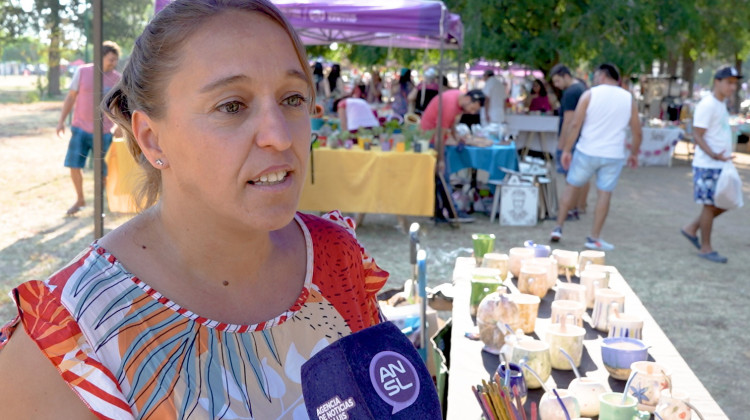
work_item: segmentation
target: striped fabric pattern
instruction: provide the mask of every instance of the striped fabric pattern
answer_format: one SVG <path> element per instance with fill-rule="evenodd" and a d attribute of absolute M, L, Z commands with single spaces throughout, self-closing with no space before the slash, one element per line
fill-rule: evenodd
<path fill-rule="evenodd" d="M 14 291 L 22 324 L 70 386 L 95 414 L 104 419 L 308 419 L 301 392 L 300 366 L 309 358 L 335 340 L 380 322 L 375 294 L 385 283 L 389 274 L 379 268 L 353 236 L 353 223 L 336 212 L 326 216 L 332 221 L 299 213 L 295 219 L 303 230 L 307 244 L 307 274 L 304 288 L 291 308 L 273 319 L 254 325 L 227 324 L 208 319 L 179 306 L 128 272 L 113 256 L 95 243 L 72 262 L 45 282 L 33 281 L 25 283 Z M 4 329 L 5 336 L 11 335 L 14 323 Z"/>

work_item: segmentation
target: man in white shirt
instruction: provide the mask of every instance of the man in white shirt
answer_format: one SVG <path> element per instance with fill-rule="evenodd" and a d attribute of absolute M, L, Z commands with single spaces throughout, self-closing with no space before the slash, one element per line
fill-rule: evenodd
<path fill-rule="evenodd" d="M 566 187 L 561 200 L 556 226 L 551 234 L 551 242 L 558 242 L 562 237 L 562 227 L 580 189 L 596 174 L 596 184 L 598 195 L 591 234 L 586 239 L 584 246 L 589 249 L 606 250 L 615 249 L 613 245 L 601 239 L 600 234 L 607 216 L 612 194 L 622 169 L 626 162 L 625 147 L 628 125 L 630 126 L 633 141 L 630 156 L 626 158 L 629 167 L 636 167 L 638 162 L 637 158 L 642 138 L 642 133 L 635 101 L 631 93 L 619 86 L 620 76 L 616 67 L 611 64 L 602 64 L 596 70 L 594 76 L 594 87 L 583 94 L 576 108 L 570 129 L 563 133 L 564 141 L 561 163 L 564 169 L 568 170 Z M 572 148 L 580 132 L 580 137 L 576 147 L 576 154 L 571 154 Z"/>
<path fill-rule="evenodd" d="M 492 70 L 487 70 L 484 74 L 484 78 L 485 84 L 482 90 L 486 97 L 483 115 L 483 123 L 487 124 L 490 123 L 502 124 L 505 120 L 505 116 L 504 111 L 506 95 L 506 86 L 503 79 L 496 77 Z"/>
<path fill-rule="evenodd" d="M 681 229 L 681 233 L 699 250 L 698 256 L 713 262 L 726 263 L 728 259 L 712 249 L 710 242 L 713 220 L 727 210 L 714 206 L 715 186 L 725 162 L 733 159 L 732 152 L 732 135 L 729 123 L 729 116 L 725 101 L 735 93 L 739 81 L 742 77 L 734 67 L 726 66 L 717 70 L 711 95 L 704 97 L 696 106 L 693 119 L 693 135 L 696 146 L 693 165 L 694 200 L 703 206 L 700 215 L 689 224 Z M 700 239 L 697 237 L 700 229 Z"/>

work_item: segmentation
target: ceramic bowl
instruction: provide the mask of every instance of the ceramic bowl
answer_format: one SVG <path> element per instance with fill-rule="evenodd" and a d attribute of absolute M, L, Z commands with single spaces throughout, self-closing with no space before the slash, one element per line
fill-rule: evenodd
<path fill-rule="evenodd" d="M 612 377 L 619 380 L 627 380 L 631 372 L 631 365 L 635 362 L 648 360 L 648 349 L 645 343 L 638 339 L 623 337 L 610 337 L 603 339 L 601 344 L 602 360 L 605 367 Z"/>

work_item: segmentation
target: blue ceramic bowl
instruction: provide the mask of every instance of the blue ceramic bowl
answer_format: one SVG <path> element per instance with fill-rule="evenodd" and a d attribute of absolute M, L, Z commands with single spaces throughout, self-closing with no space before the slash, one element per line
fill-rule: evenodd
<path fill-rule="evenodd" d="M 611 337 L 603 339 L 601 346 L 602 360 L 605 367 L 613 378 L 621 380 L 627 380 L 631 372 L 631 363 L 639 361 L 644 361 L 648 359 L 648 349 L 645 343 L 639 339 L 624 337 Z"/>

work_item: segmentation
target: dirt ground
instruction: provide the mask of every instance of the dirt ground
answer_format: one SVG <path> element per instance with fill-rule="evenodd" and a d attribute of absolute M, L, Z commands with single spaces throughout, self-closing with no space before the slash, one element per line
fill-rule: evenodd
<path fill-rule="evenodd" d="M 750 206 L 730 212 L 718 219 L 714 226 L 713 246 L 729 258 L 729 264 L 716 264 L 697 258 L 695 249 L 679 234 L 680 227 L 696 216 L 701 208 L 692 201 L 690 165 L 683 154 L 673 160 L 673 167 L 649 167 L 625 171 L 616 190 L 603 236 L 618 247 L 607 254 L 607 263 L 617 267 L 689 364 L 730 418 L 747 418 L 746 389 L 750 388 L 750 339 L 746 331 L 750 315 L 747 253 L 750 249 Z M 44 102 L 27 105 L 0 104 L 0 154 L 3 158 L 0 175 L 0 319 L 8 319 L 15 313 L 7 293 L 16 284 L 31 279 L 43 279 L 60 267 L 93 240 L 92 206 L 86 207 L 77 218 L 65 218 L 64 212 L 75 200 L 68 172 L 62 166 L 67 140 L 56 137 L 53 130 L 61 108 L 61 102 Z M 554 222 L 546 221 L 532 227 L 502 227 L 477 214 L 477 222 L 454 228 L 444 224 L 436 225 L 427 218 L 410 218 L 421 224 L 421 243 L 428 253 L 428 282 L 431 286 L 450 281 L 454 258 L 471 253 L 470 234 L 476 232 L 494 233 L 497 237 L 496 249 L 504 251 L 529 239 L 546 244 Z M 368 215 L 358 230 L 359 237 L 379 264 L 393 275 L 386 288 L 399 287 L 410 276 L 411 268 L 408 259 L 408 237 L 398 230 L 396 217 L 388 215 Z M 580 250 L 591 226 L 592 216 L 590 212 L 580 220 L 566 225 L 560 248 Z M 738 154 L 737 166 L 745 182 L 745 196 L 750 198 L 750 155 Z M 110 230 L 127 220 L 130 216 L 107 213 L 105 227 Z M 85 183 L 88 202 L 92 202 L 93 182 L 89 171 Z M 596 196 L 591 193 L 588 208 L 593 209 Z M 678 152 L 684 153 L 684 144 L 679 144 Z"/>

